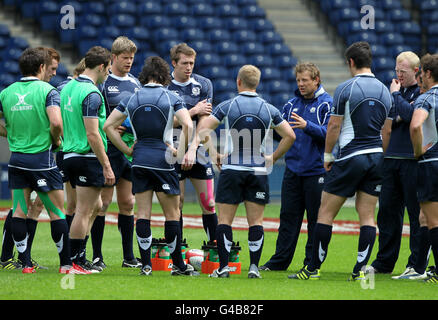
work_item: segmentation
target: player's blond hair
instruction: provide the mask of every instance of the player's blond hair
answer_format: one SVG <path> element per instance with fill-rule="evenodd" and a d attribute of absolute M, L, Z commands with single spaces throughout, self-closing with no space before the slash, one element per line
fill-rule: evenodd
<path fill-rule="evenodd" d="M 312 80 L 316 80 L 318 78 L 319 80 L 318 85 L 321 84 L 321 80 L 320 71 L 319 69 L 314 63 L 310 62 L 300 62 L 302 63 L 298 63 L 295 68 L 295 75 L 299 74 L 297 73 L 302 73 L 306 71 L 308 71 L 310 74 Z"/>
<path fill-rule="evenodd" d="M 114 41 L 112 45 L 111 52 L 113 54 L 117 56 L 123 53 L 136 53 L 137 49 L 137 47 L 134 42 L 125 36 L 118 36 Z"/>
<path fill-rule="evenodd" d="M 178 61 L 180 57 L 180 54 L 184 54 L 184 55 L 196 58 L 196 51 L 185 43 L 179 43 L 171 48 L 170 51 L 170 55 L 171 61 L 179 62 Z"/>
<path fill-rule="evenodd" d="M 78 64 L 76 66 L 73 72 L 73 76 L 77 77 L 78 76 L 84 72 L 85 68 L 85 58 L 82 58 Z"/>
<path fill-rule="evenodd" d="M 243 87 L 250 89 L 256 89 L 260 81 L 261 73 L 261 72 L 256 66 L 252 65 L 245 65 L 240 68 L 238 73 L 237 78 L 241 80 Z"/>
<path fill-rule="evenodd" d="M 396 59 L 396 62 L 400 62 L 404 60 L 406 60 L 409 64 L 412 69 L 418 68 L 420 65 L 420 59 L 414 52 L 410 51 L 404 51 L 399 54 Z"/>

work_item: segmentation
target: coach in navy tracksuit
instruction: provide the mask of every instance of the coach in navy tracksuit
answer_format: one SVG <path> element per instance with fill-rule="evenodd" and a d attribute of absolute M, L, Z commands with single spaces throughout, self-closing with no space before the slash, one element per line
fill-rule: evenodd
<path fill-rule="evenodd" d="M 317 219 L 324 179 L 323 157 L 327 125 L 329 120 L 333 99 L 321 86 L 319 69 L 312 63 L 302 63 L 296 66 L 295 72 L 299 90 L 295 91 L 296 96 L 287 102 L 283 109 L 283 118 L 289 122 L 296 134 L 296 140 L 294 144 L 285 155 L 286 167 L 283 179 L 281 194 L 280 224 L 275 253 L 265 265 L 260 267 L 261 270 L 286 270 L 292 261 L 297 243 L 305 211 L 307 215 L 308 240 L 306 246 L 304 265 L 309 264 L 312 245 L 312 231 Z"/>
<path fill-rule="evenodd" d="M 377 217 L 377 223 L 379 230 L 379 250 L 375 261 L 373 261 L 372 266 L 376 272 L 391 273 L 397 261 L 400 249 L 404 215 L 406 207 L 410 223 L 410 253 L 405 272 L 409 272 L 414 265 L 419 245 L 419 217 L 420 207 L 417 198 L 416 184 L 412 182 L 417 181 L 417 162 L 414 156 L 409 130 L 410 123 L 414 109 L 413 104 L 421 92 L 414 77 L 418 69 L 420 60 L 416 54 L 411 52 L 402 52 L 396 59 L 396 69 L 398 80 L 393 80 L 390 88 L 394 101 L 394 108 L 392 131 L 389 144 L 384 157 L 384 175 L 381 192 L 379 199 L 379 209 Z"/>

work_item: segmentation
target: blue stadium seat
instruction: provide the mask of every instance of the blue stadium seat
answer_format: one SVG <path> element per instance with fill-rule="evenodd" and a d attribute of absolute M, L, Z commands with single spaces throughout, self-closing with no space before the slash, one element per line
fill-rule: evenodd
<path fill-rule="evenodd" d="M 276 67 L 280 69 L 291 68 L 296 67 L 294 66 L 298 63 L 297 59 L 290 55 L 282 55 L 277 57 L 276 57 L 274 61 Z"/>
<path fill-rule="evenodd" d="M 148 20 L 149 16 L 160 15 L 163 13 L 163 9 L 161 5 L 162 4 L 158 2 L 153 0 L 150 0 L 145 2 L 141 2 L 137 7 L 137 11 L 138 15 Z"/>
<path fill-rule="evenodd" d="M 235 42 L 239 43 L 251 41 L 256 41 L 257 39 L 256 33 L 250 30 L 241 29 L 243 30 L 238 30 L 231 33 L 231 37 Z"/>
<path fill-rule="evenodd" d="M 424 0 L 420 1 L 420 8 L 423 12 L 424 11 L 436 10 L 436 9 L 438 6 L 438 1 L 436 0 Z"/>
<path fill-rule="evenodd" d="M 18 60 L 22 53 L 22 50 L 16 47 L 6 47 L 3 52 L 3 60 L 9 60 L 7 59 L 19 61 Z"/>
<path fill-rule="evenodd" d="M 268 45 L 268 53 L 273 56 L 283 55 L 288 54 L 292 54 L 292 52 L 288 45 L 287 45 L 284 43 L 273 43 Z"/>
<path fill-rule="evenodd" d="M 237 92 L 235 91 L 231 92 L 231 91 L 229 92 L 223 92 L 214 96 L 214 102 L 216 105 L 230 99 L 234 98 L 237 94 Z"/>
<path fill-rule="evenodd" d="M 167 16 L 163 15 L 153 15 L 143 19 L 140 19 L 140 24 L 151 29 L 157 29 L 171 26 L 171 21 Z"/>
<path fill-rule="evenodd" d="M 257 5 L 257 0 L 234 0 L 235 4 L 240 7 L 245 7 L 253 5 Z"/>
<path fill-rule="evenodd" d="M 150 40 L 151 35 L 150 30 L 144 27 L 140 26 L 135 26 L 135 27 L 127 29 L 125 32 L 127 37 L 138 42 L 142 43 L 148 43 Z"/>
<path fill-rule="evenodd" d="M 35 19 L 38 11 L 37 10 L 39 3 L 36 2 L 31 0 L 23 0 L 22 2 L 21 0 L 20 11 L 20 12 L 23 18 L 28 18 Z"/>
<path fill-rule="evenodd" d="M 240 53 L 240 48 L 235 42 L 231 41 L 219 41 L 221 42 L 217 42 L 214 46 L 215 50 L 218 54 L 224 55 L 232 53 Z"/>
<path fill-rule="evenodd" d="M 191 13 L 192 15 L 197 17 L 206 16 L 214 16 L 214 7 L 209 4 L 200 2 L 192 6 L 191 7 Z"/>
<path fill-rule="evenodd" d="M 429 37 L 438 35 L 438 23 L 434 23 L 434 24 L 429 25 L 427 29 L 427 34 Z"/>
<path fill-rule="evenodd" d="M 23 50 L 29 47 L 29 43 L 26 38 L 18 36 L 11 36 L 8 41 L 8 47 L 14 47 L 18 49 Z"/>
<path fill-rule="evenodd" d="M 228 69 L 224 67 L 219 65 L 214 65 L 216 66 L 209 66 L 202 69 L 202 74 L 206 77 L 213 81 L 213 80 L 218 79 L 227 79 L 229 78 Z"/>
<path fill-rule="evenodd" d="M 286 82 L 282 80 L 275 80 L 267 82 L 267 88 L 270 95 L 272 95 L 282 93 L 289 93 L 290 89 L 290 87 L 287 82 Z"/>
<path fill-rule="evenodd" d="M 231 32 L 238 30 L 244 30 L 248 29 L 248 24 L 247 20 L 241 17 L 229 17 L 224 19 L 223 18 L 224 24 L 224 28 Z"/>
<path fill-rule="evenodd" d="M 281 80 L 281 72 L 278 68 L 272 67 L 263 67 L 265 68 L 261 68 L 261 77 L 262 81 L 275 80 Z"/>
<path fill-rule="evenodd" d="M 342 21 L 349 21 L 360 20 L 361 18 L 359 11 L 355 8 L 351 7 L 344 7 L 346 8 L 339 9 L 335 11 L 331 14 L 329 16 L 330 20 L 334 25 Z"/>
<path fill-rule="evenodd" d="M 370 44 L 373 58 L 382 57 L 387 56 L 388 54 L 387 50 L 385 46 L 380 44 Z"/>
<path fill-rule="evenodd" d="M 90 25 L 95 27 L 99 27 L 107 24 L 106 21 L 106 16 L 92 13 L 88 13 L 90 14 L 84 14 L 80 16 L 79 21 L 79 25 Z"/>
<path fill-rule="evenodd" d="M 258 33 L 258 40 L 264 44 L 264 45 L 268 45 L 272 43 L 284 43 L 283 38 L 280 33 L 279 33 L 276 31 L 267 30 L 269 31 L 263 31 Z"/>
<path fill-rule="evenodd" d="M 181 29 L 190 28 L 194 28 L 199 27 L 196 20 L 192 17 L 188 15 L 183 15 L 179 16 L 176 16 L 172 17 L 172 21 L 174 22 L 175 27 L 181 30 Z"/>
<path fill-rule="evenodd" d="M 116 14 L 110 17 L 110 24 L 120 28 L 127 28 L 134 27 L 136 23 L 136 20 L 134 15 L 126 14 Z"/>
<path fill-rule="evenodd" d="M 248 19 L 261 18 L 266 18 L 266 14 L 265 10 L 261 7 L 257 5 L 251 5 L 243 7 L 242 11 L 242 15 L 246 18 Z"/>
<path fill-rule="evenodd" d="M 8 73 L 12 75 L 17 76 L 20 74 L 20 70 L 18 62 L 15 60 L 4 60 L 0 65 L 0 69 L 4 72 Z"/>
<path fill-rule="evenodd" d="M 390 10 L 388 13 L 389 19 L 396 23 L 397 23 L 405 21 L 410 21 L 411 19 L 411 15 L 408 10 L 402 9 L 397 9 L 393 10 Z"/>
<path fill-rule="evenodd" d="M 201 54 L 212 52 L 214 51 L 212 44 L 208 41 L 202 40 L 204 41 L 192 41 L 188 43 L 197 53 L 203 55 Z"/>
<path fill-rule="evenodd" d="M 402 6 L 399 0 L 381 0 L 381 6 L 384 10 L 388 10 L 401 9 L 402 7 Z"/>
<path fill-rule="evenodd" d="M 374 8 L 380 6 L 380 0 L 356 0 L 355 3 L 357 6 L 357 8 L 361 8 L 366 5 L 368 5 L 374 7 Z"/>
<path fill-rule="evenodd" d="M 236 92 L 237 89 L 235 80 L 227 79 L 219 79 L 221 80 L 216 80 L 213 84 L 215 93 L 219 94 L 223 92 Z"/>
<path fill-rule="evenodd" d="M 109 16 L 121 14 L 125 14 L 134 15 L 137 13 L 137 8 L 135 2 L 131 1 L 118 1 L 108 6 L 108 12 Z"/>
<path fill-rule="evenodd" d="M 259 68 L 267 67 L 271 67 L 274 65 L 274 61 L 273 60 L 269 55 L 261 54 L 255 54 L 257 55 L 253 55 L 249 56 L 249 63 L 258 67 Z"/>
<path fill-rule="evenodd" d="M 93 1 L 91 2 L 84 2 L 82 7 L 83 11 L 89 14 L 106 15 L 106 9 L 105 4 L 99 1 Z"/>
<path fill-rule="evenodd" d="M 0 24 L 0 37 L 5 38 L 6 38 L 10 37 L 10 31 L 8 26 L 4 24 Z"/>
<path fill-rule="evenodd" d="M 395 59 L 392 58 L 392 57 L 386 56 L 388 57 L 381 57 L 374 59 L 373 58 L 372 66 L 373 64 L 373 69 L 377 72 L 388 70 L 394 70 L 395 68 Z"/>
<path fill-rule="evenodd" d="M 388 21 L 382 20 L 375 22 L 375 32 L 379 34 L 386 33 L 394 32 L 394 24 Z"/>
<path fill-rule="evenodd" d="M 216 6 L 224 4 L 233 4 L 234 0 L 207 0 L 211 5 Z"/>
<path fill-rule="evenodd" d="M 158 42 L 173 40 L 180 40 L 180 38 L 178 30 L 174 28 L 168 27 L 163 27 L 165 28 L 160 28 L 153 31 L 152 36 L 155 41 Z"/>
<path fill-rule="evenodd" d="M 396 45 L 389 48 L 391 56 L 395 58 L 402 52 L 407 51 L 414 51 L 412 47 L 408 45 Z"/>
<path fill-rule="evenodd" d="M 431 13 L 428 20 L 430 24 L 431 23 L 435 23 L 438 22 L 438 11 L 435 11 Z"/>
<path fill-rule="evenodd" d="M 254 18 L 247 20 L 248 24 L 251 29 L 257 32 L 260 31 L 264 31 L 271 30 L 271 31 L 275 30 L 275 28 L 272 22 L 269 20 L 265 18 Z"/>
<path fill-rule="evenodd" d="M 389 46 L 401 44 L 405 43 L 404 42 L 403 36 L 401 34 L 393 32 L 389 32 L 391 33 L 382 34 L 380 37 L 382 44 Z"/>
<path fill-rule="evenodd" d="M 364 31 L 361 25 L 360 21 L 355 20 L 353 21 L 347 21 L 339 22 L 337 25 L 337 30 L 340 36 L 344 38 L 345 38 L 350 34 L 352 34 Z"/>
<path fill-rule="evenodd" d="M 221 29 L 223 26 L 222 20 L 223 22 L 223 20 L 215 16 L 204 16 L 196 19 L 191 18 L 196 22 L 198 28 L 201 28 L 205 30 L 217 29 Z"/>
<path fill-rule="evenodd" d="M 232 53 L 232 54 L 225 55 L 223 59 L 224 65 L 229 68 L 234 68 L 232 67 L 240 66 L 240 67 L 246 64 L 246 58 L 244 55 L 236 53 Z"/>
<path fill-rule="evenodd" d="M 8 42 L 7 38 L 4 38 L 0 37 L 0 52 L 7 47 Z M 0 61 L 2 58 L 0 54 L 0 56 Z"/>
<path fill-rule="evenodd" d="M 364 32 L 360 32 L 347 37 L 347 44 L 349 45 L 355 42 L 361 41 L 365 41 L 371 44 L 374 44 L 379 42 L 379 38 L 378 37 L 375 33 L 367 31 L 362 31 Z"/>
<path fill-rule="evenodd" d="M 213 43 L 214 43 L 226 41 L 230 41 L 231 39 L 231 35 L 227 30 L 223 29 L 217 29 L 215 30 L 209 30 L 207 38 Z"/>
<path fill-rule="evenodd" d="M 104 37 L 100 37 L 98 43 L 95 45 L 99 45 L 109 50 L 111 50 L 112 46 L 113 43 L 115 38 L 111 37 L 112 38 Z"/>
<path fill-rule="evenodd" d="M 264 54 L 265 52 L 264 46 L 261 43 L 257 42 L 247 42 L 240 45 L 240 47 L 242 52 L 247 55 Z"/>
<path fill-rule="evenodd" d="M 296 83 L 295 71 L 294 68 L 283 68 L 285 69 L 281 69 L 282 77 L 283 80 L 288 82 L 291 83 Z"/>
<path fill-rule="evenodd" d="M 167 4 L 164 8 L 164 13 L 168 16 L 174 16 L 185 15 L 189 14 L 189 10 L 187 6 L 185 4 L 178 2 L 174 2 Z"/>
<path fill-rule="evenodd" d="M 8 86 L 17 80 L 18 79 L 14 76 L 10 74 L 4 73 L 0 73 L 0 86 L 2 87 L 6 87 Z"/>
<path fill-rule="evenodd" d="M 56 29 L 58 23 L 59 15 L 59 9 L 58 4 L 54 1 L 49 0 L 47 1 L 41 1 L 37 7 L 38 11 L 37 15 L 39 22 L 40 28 L 44 31 L 52 31 Z"/>
<path fill-rule="evenodd" d="M 222 18 L 231 17 L 236 17 L 240 16 L 240 12 L 239 7 L 236 6 L 231 4 L 222 4 L 215 6 L 215 12 L 218 16 Z"/>
<path fill-rule="evenodd" d="M 376 78 L 380 80 L 382 82 L 387 86 L 389 86 L 392 80 L 397 78 L 395 71 L 396 70 L 392 70 L 388 69 L 389 70 L 386 70 L 376 73 Z"/>
<path fill-rule="evenodd" d="M 180 39 L 185 42 L 196 41 L 204 40 L 206 37 L 203 31 L 197 28 L 187 28 L 182 30 L 181 30 L 179 34 L 180 34 Z"/>
<path fill-rule="evenodd" d="M 214 52 L 207 52 L 197 55 L 195 64 L 196 66 L 201 68 L 214 65 L 223 65 L 221 57 L 216 53 Z M 196 49 L 195 50 L 198 52 Z"/>
<path fill-rule="evenodd" d="M 99 31 L 101 37 L 103 37 L 114 38 L 114 39 L 120 35 L 121 35 L 121 30 L 117 27 L 110 25 L 105 25 L 101 27 Z"/>
<path fill-rule="evenodd" d="M 352 7 L 352 2 L 349 0 L 323 0 L 319 3 L 321 4 L 321 9 L 326 13 L 328 13 L 332 11 L 333 10 L 339 9 Z"/>
<path fill-rule="evenodd" d="M 174 46 L 181 42 L 178 40 L 167 40 L 165 41 L 160 41 L 158 45 L 156 47 L 157 53 L 166 59 L 169 55 L 170 53 L 170 49 Z"/>

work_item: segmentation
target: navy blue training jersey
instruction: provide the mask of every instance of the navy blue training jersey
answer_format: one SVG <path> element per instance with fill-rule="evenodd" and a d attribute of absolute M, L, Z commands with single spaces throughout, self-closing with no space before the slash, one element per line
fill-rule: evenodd
<path fill-rule="evenodd" d="M 187 109 L 189 110 L 193 107 L 199 102 L 203 100 L 207 99 L 208 102 L 212 102 L 213 94 L 213 88 L 212 83 L 209 79 L 204 77 L 197 74 L 192 74 L 191 78 L 187 82 L 183 83 L 179 82 L 174 79 L 173 78 L 170 84 L 169 83 L 168 89 L 176 94 L 181 97 L 184 101 Z"/>
<path fill-rule="evenodd" d="M 379 152 L 383 152 L 381 134 L 381 130 L 393 104 L 391 94 L 384 84 L 379 81 L 374 75 L 370 73 L 357 75 L 338 86 L 335 92 L 332 116 L 344 116 L 340 134 L 338 140 L 338 150 L 335 150 L 337 161 L 360 154 Z"/>
<path fill-rule="evenodd" d="M 389 144 L 385 153 L 385 158 L 406 159 L 414 159 L 413 147 L 411 142 L 409 129 L 414 109 L 414 103 L 420 94 L 420 89 L 417 84 L 416 84 L 407 88 L 402 87 L 399 91 L 392 93 L 392 95 L 394 102 L 394 106 L 389 116 L 393 119 L 392 128 Z"/>
<path fill-rule="evenodd" d="M 282 116 L 279 110 L 261 98 L 254 92 L 241 92 L 238 96 L 220 103 L 215 109 L 212 114 L 218 121 L 225 123 L 225 132 L 221 131 L 221 140 L 225 140 L 223 153 L 229 156 L 222 168 L 227 169 L 250 171 L 266 172 L 264 154 L 270 154 L 272 150 L 267 150 L 268 134 L 271 128 L 279 125 L 283 120 Z"/>
<path fill-rule="evenodd" d="M 426 110 L 429 114 L 429 115 L 423 124 L 422 130 L 423 132 L 423 146 L 432 143 L 433 144 L 419 160 L 419 162 L 438 161 L 438 146 L 437 142 L 438 138 L 438 84 L 426 92 L 419 96 L 414 105 L 415 109 L 419 109 L 420 108 Z"/>
<path fill-rule="evenodd" d="M 119 77 L 111 73 L 103 84 L 102 89 L 102 93 L 105 100 L 107 118 L 113 110 L 113 109 L 117 107 L 121 100 L 126 96 L 131 95 L 137 91 L 141 86 L 141 85 L 137 78 L 130 74 L 128 74 L 124 77 Z"/>
<path fill-rule="evenodd" d="M 181 98 L 169 91 L 159 84 L 147 84 L 130 97 L 124 98 L 116 109 L 128 116 L 131 124 L 133 133 L 137 142 L 134 147 L 132 167 L 139 167 L 160 170 L 174 170 L 174 166 L 166 156 L 167 144 L 173 145 L 173 126 L 174 114 L 186 106 Z"/>

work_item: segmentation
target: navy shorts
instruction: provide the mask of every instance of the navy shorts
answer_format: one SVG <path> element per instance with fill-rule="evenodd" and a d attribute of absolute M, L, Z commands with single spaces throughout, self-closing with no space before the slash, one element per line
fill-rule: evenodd
<path fill-rule="evenodd" d="M 166 170 L 157 170 L 145 168 L 137 167 L 132 167 L 132 194 L 141 193 L 150 190 L 157 192 L 163 192 L 167 194 L 174 195 L 180 195 L 180 190 L 179 185 L 178 176 L 175 170 L 168 171 Z"/>
<path fill-rule="evenodd" d="M 269 203 L 269 190 L 268 175 L 257 175 L 250 171 L 240 171 L 227 169 L 220 171 L 215 199 L 217 203 L 234 204 L 238 204 L 244 201 L 254 202 L 262 205 Z"/>
<path fill-rule="evenodd" d="M 64 152 L 60 151 L 59 150 L 56 154 L 56 163 L 62 177 L 64 183 L 69 181 L 69 177 L 66 174 L 64 170 L 64 166 L 63 161 Z"/>
<path fill-rule="evenodd" d="M 354 156 L 340 161 L 334 162 L 330 171 L 326 172 L 324 188 L 323 191 L 343 197 L 352 197 L 359 190 L 371 195 L 376 196 L 380 194 L 383 176 L 383 153 L 371 153 Z"/>
<path fill-rule="evenodd" d="M 77 186 L 88 187 L 103 187 L 105 182 L 102 166 L 96 157 L 76 157 L 68 157 L 63 159 L 64 165 L 64 171 L 70 179 L 69 181 L 73 188 Z"/>
<path fill-rule="evenodd" d="M 49 170 L 36 171 L 19 169 L 20 168 L 8 167 L 8 186 L 10 190 L 29 188 L 35 191 L 40 192 L 48 192 L 54 190 L 63 190 L 63 184 L 62 177 L 60 173 L 58 168 L 54 168 Z"/>
<path fill-rule="evenodd" d="M 438 202 L 438 179 L 436 178 L 438 173 L 438 161 L 432 161 L 428 162 L 418 162 L 417 181 L 417 198 L 419 202 Z"/>
<path fill-rule="evenodd" d="M 179 180 L 184 180 L 187 178 L 192 178 L 202 180 L 210 180 L 214 178 L 214 174 L 213 167 L 211 163 L 206 164 L 196 163 L 193 165 L 191 169 L 186 171 L 181 169 L 181 165 L 177 163 L 175 163 L 175 169 L 177 173 Z"/>
<path fill-rule="evenodd" d="M 129 181 L 132 181 L 131 167 L 131 163 L 128 160 L 124 155 L 123 153 L 119 152 L 113 152 L 108 154 L 108 157 L 113 171 L 115 176 L 116 181 L 116 185 L 121 177 L 122 178 Z"/>

